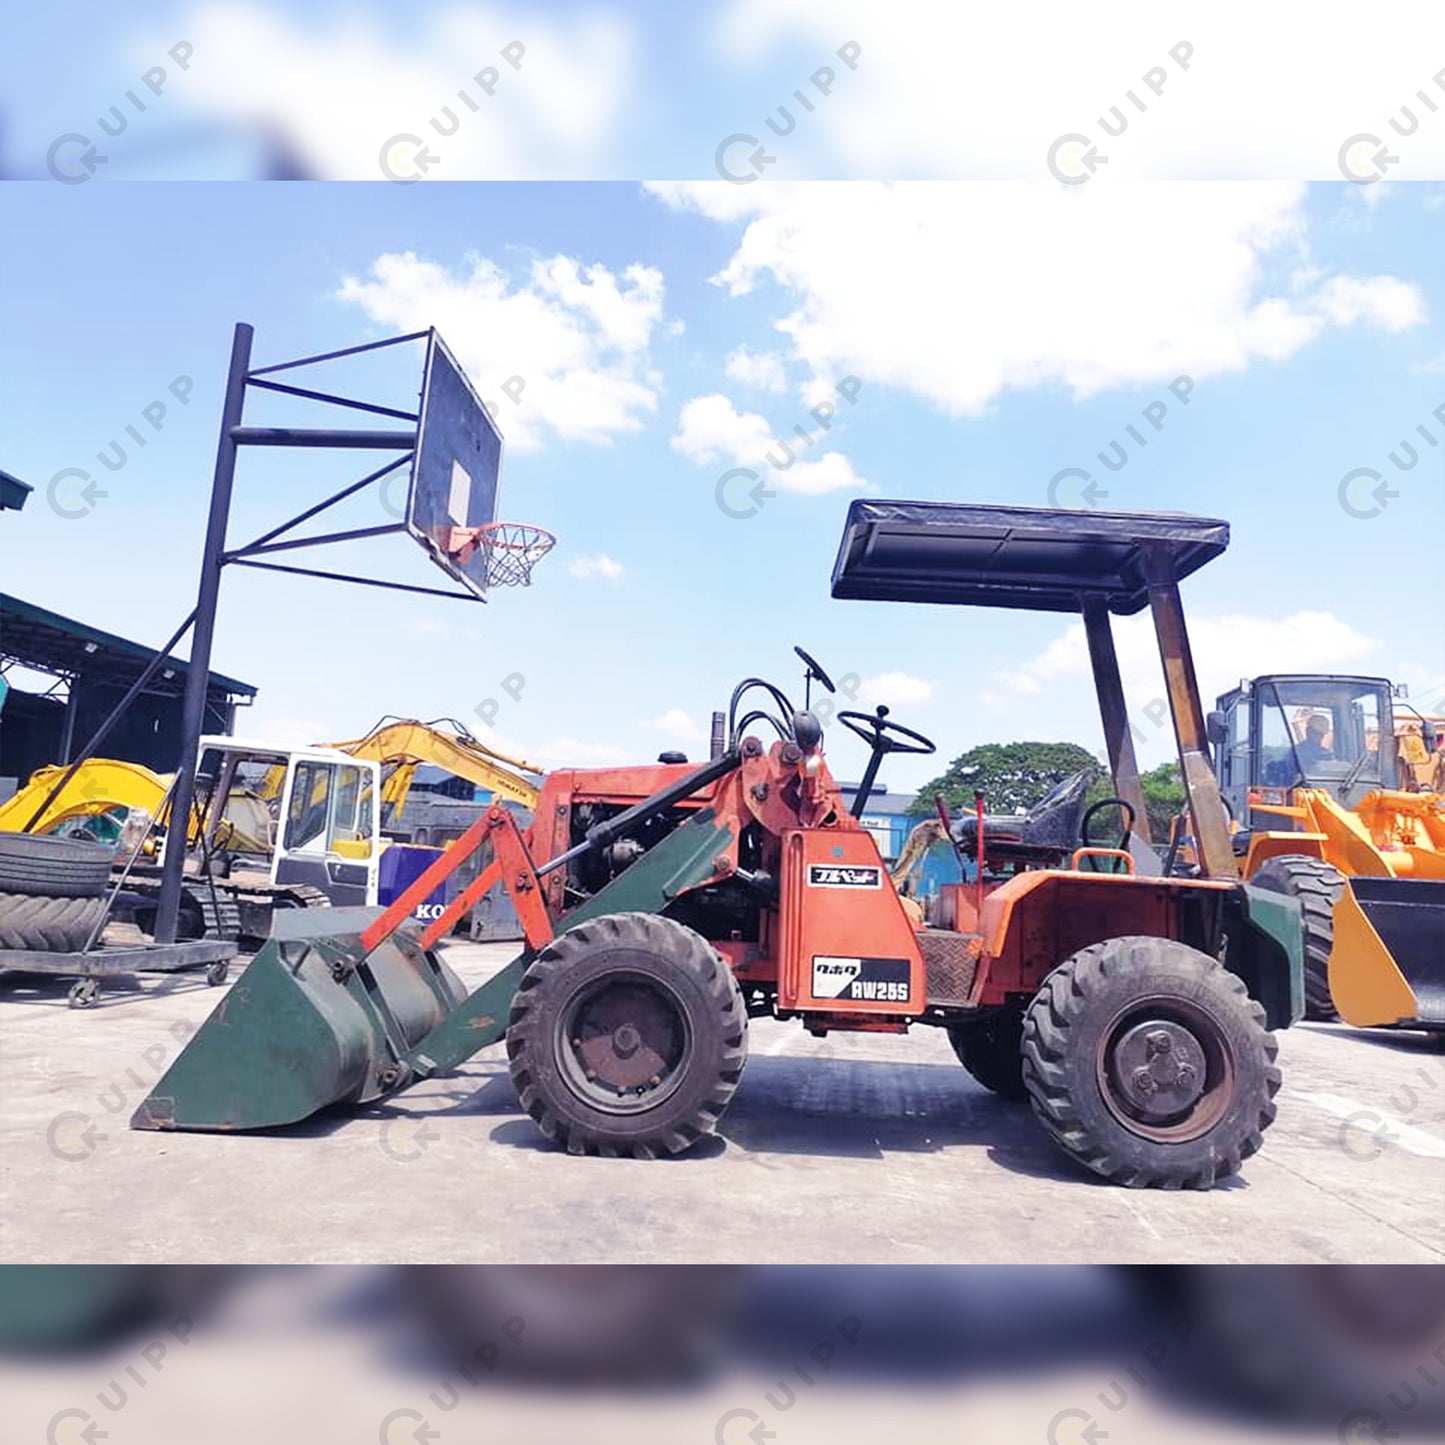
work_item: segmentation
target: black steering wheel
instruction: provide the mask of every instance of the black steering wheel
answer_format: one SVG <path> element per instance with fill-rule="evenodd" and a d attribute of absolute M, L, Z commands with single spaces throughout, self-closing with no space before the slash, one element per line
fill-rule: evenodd
<path fill-rule="evenodd" d="M 850 711 L 836 713 L 836 719 L 878 753 L 933 754 L 937 745 L 921 734 L 888 720 L 888 707 L 879 705 L 875 714 Z M 907 743 L 895 740 L 894 735 L 906 739 Z"/>
<path fill-rule="evenodd" d="M 1080 826 L 1080 835 L 1083 846 L 1087 847 L 1100 846 L 1093 843 L 1090 833 L 1090 826 L 1096 813 L 1107 807 L 1119 807 L 1124 815 L 1124 826 L 1118 842 L 1113 846 L 1119 851 L 1128 851 L 1136 819 L 1135 809 L 1128 801 L 1116 796 L 1111 796 L 1099 800 L 1089 807 L 1084 814 Z"/>
<path fill-rule="evenodd" d="M 831 694 L 836 693 L 836 688 L 830 677 L 817 661 L 800 646 L 794 645 L 794 652 L 803 661 L 808 672 L 815 679 Z"/>

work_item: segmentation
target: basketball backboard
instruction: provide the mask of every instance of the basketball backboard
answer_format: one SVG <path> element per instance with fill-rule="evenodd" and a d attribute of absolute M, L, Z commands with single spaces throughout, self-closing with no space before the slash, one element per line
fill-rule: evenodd
<path fill-rule="evenodd" d="M 502 446 L 501 434 L 458 362 L 433 329 L 428 340 L 418 431 L 412 466 L 406 525 L 441 569 L 480 597 L 487 590 L 487 556 L 472 549 L 457 553 L 449 551 L 453 529 L 479 526 L 496 521 Z"/>

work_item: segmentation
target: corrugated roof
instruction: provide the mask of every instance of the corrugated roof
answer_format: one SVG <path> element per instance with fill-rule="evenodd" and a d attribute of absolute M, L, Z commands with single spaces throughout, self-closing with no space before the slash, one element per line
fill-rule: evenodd
<path fill-rule="evenodd" d="M 46 672 L 95 677 L 125 685 L 136 680 L 157 649 L 101 630 L 7 594 L 0 594 L 0 656 L 26 667 Z M 153 693 L 179 695 L 191 667 L 185 659 L 171 658 L 164 666 L 172 675 L 169 679 L 157 676 L 147 690 Z M 212 671 L 209 678 L 210 691 L 255 697 L 258 686 Z"/>

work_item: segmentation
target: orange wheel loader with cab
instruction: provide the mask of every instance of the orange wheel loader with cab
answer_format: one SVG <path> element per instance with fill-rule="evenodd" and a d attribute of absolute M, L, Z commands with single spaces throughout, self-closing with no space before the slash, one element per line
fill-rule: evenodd
<path fill-rule="evenodd" d="M 971 929 L 925 928 L 902 905 L 872 837 L 858 822 L 881 765 L 892 753 L 933 753 L 934 743 L 879 712 L 836 715 L 870 747 L 870 762 L 850 808 L 828 767 L 819 715 L 758 676 L 735 687 L 719 754 L 705 762 L 552 772 L 528 832 L 494 805 L 412 888 L 422 898 L 479 847 L 491 861 L 438 919 L 418 931 L 408 895 L 384 910 L 348 909 L 278 918 L 276 933 L 134 1115 L 136 1128 L 233 1131 L 289 1125 L 330 1104 L 368 1104 L 504 1040 L 519 1101 L 545 1134 L 573 1153 L 650 1158 L 680 1153 L 716 1129 L 743 1076 L 750 1018 L 796 1019 L 815 1034 L 946 1028 L 983 1082 L 1008 1093 L 1019 1080 L 1042 1127 L 1081 1165 L 1124 1186 L 1206 1188 L 1239 1169 L 1273 1119 L 1280 1080 L 1273 1032 L 1301 1016 L 1303 992 L 1297 905 L 1240 883 L 1217 797 L 1177 585 L 1228 545 L 1225 523 L 1179 516 L 866 501 L 852 504 L 832 581 L 835 597 L 1083 612 L 1117 792 L 1144 818 L 1108 617 L 1152 608 L 1187 787 L 1198 816 L 1219 820 L 1201 839 L 1204 877 L 1147 877 L 1124 850 L 1066 850 L 1051 865 L 1025 869 L 987 893 Z M 499 879 L 510 893 L 527 937 L 519 957 L 468 997 L 435 947 L 458 916 Z M 807 657 L 808 682 L 830 687 L 823 669 Z"/>
<path fill-rule="evenodd" d="M 1382 677 L 1290 674 L 1257 677 L 1224 695 L 1207 719 L 1224 803 L 1237 827 L 1231 837 L 1245 879 L 1294 899 L 1302 906 L 1307 1018 L 1356 1025 L 1445 1030 L 1445 795 L 1421 783 L 1421 773 L 1434 782 L 1434 772 L 1419 762 L 1437 755 L 1441 741 L 1433 718 L 1396 713 L 1393 700 L 1401 690 Z"/>

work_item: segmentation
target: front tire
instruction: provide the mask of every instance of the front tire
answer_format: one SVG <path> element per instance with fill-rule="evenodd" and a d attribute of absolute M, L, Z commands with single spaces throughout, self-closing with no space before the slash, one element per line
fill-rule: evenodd
<path fill-rule="evenodd" d="M 1206 1189 L 1231 1174 L 1260 1147 L 1262 1133 L 1274 1119 L 1281 1076 L 1276 1064 L 1277 1044 L 1241 981 L 1209 956 L 1176 941 L 1151 937 L 1122 937 L 1082 949 L 1050 974 L 1026 1011 L 1023 1038 L 1023 1077 L 1034 1113 L 1059 1146 L 1097 1174 L 1130 1187 Z"/>
<path fill-rule="evenodd" d="M 1338 1021 L 1339 1017 L 1329 988 L 1328 963 L 1333 941 L 1333 909 L 1343 890 L 1344 878 L 1332 865 L 1306 855 L 1282 855 L 1268 859 L 1248 881 L 1254 886 L 1294 898 L 1300 904 L 1302 917 L 1306 1006 L 1305 1018 L 1315 1021 Z"/>
<path fill-rule="evenodd" d="M 746 1012 L 729 966 L 699 934 L 672 920 L 651 914 L 618 913 L 587 921 L 560 935 L 532 961 L 514 997 L 507 1036 L 510 1071 L 519 1101 L 547 1136 L 574 1153 L 651 1158 L 681 1153 L 714 1130 L 738 1086 L 746 1058 Z"/>

